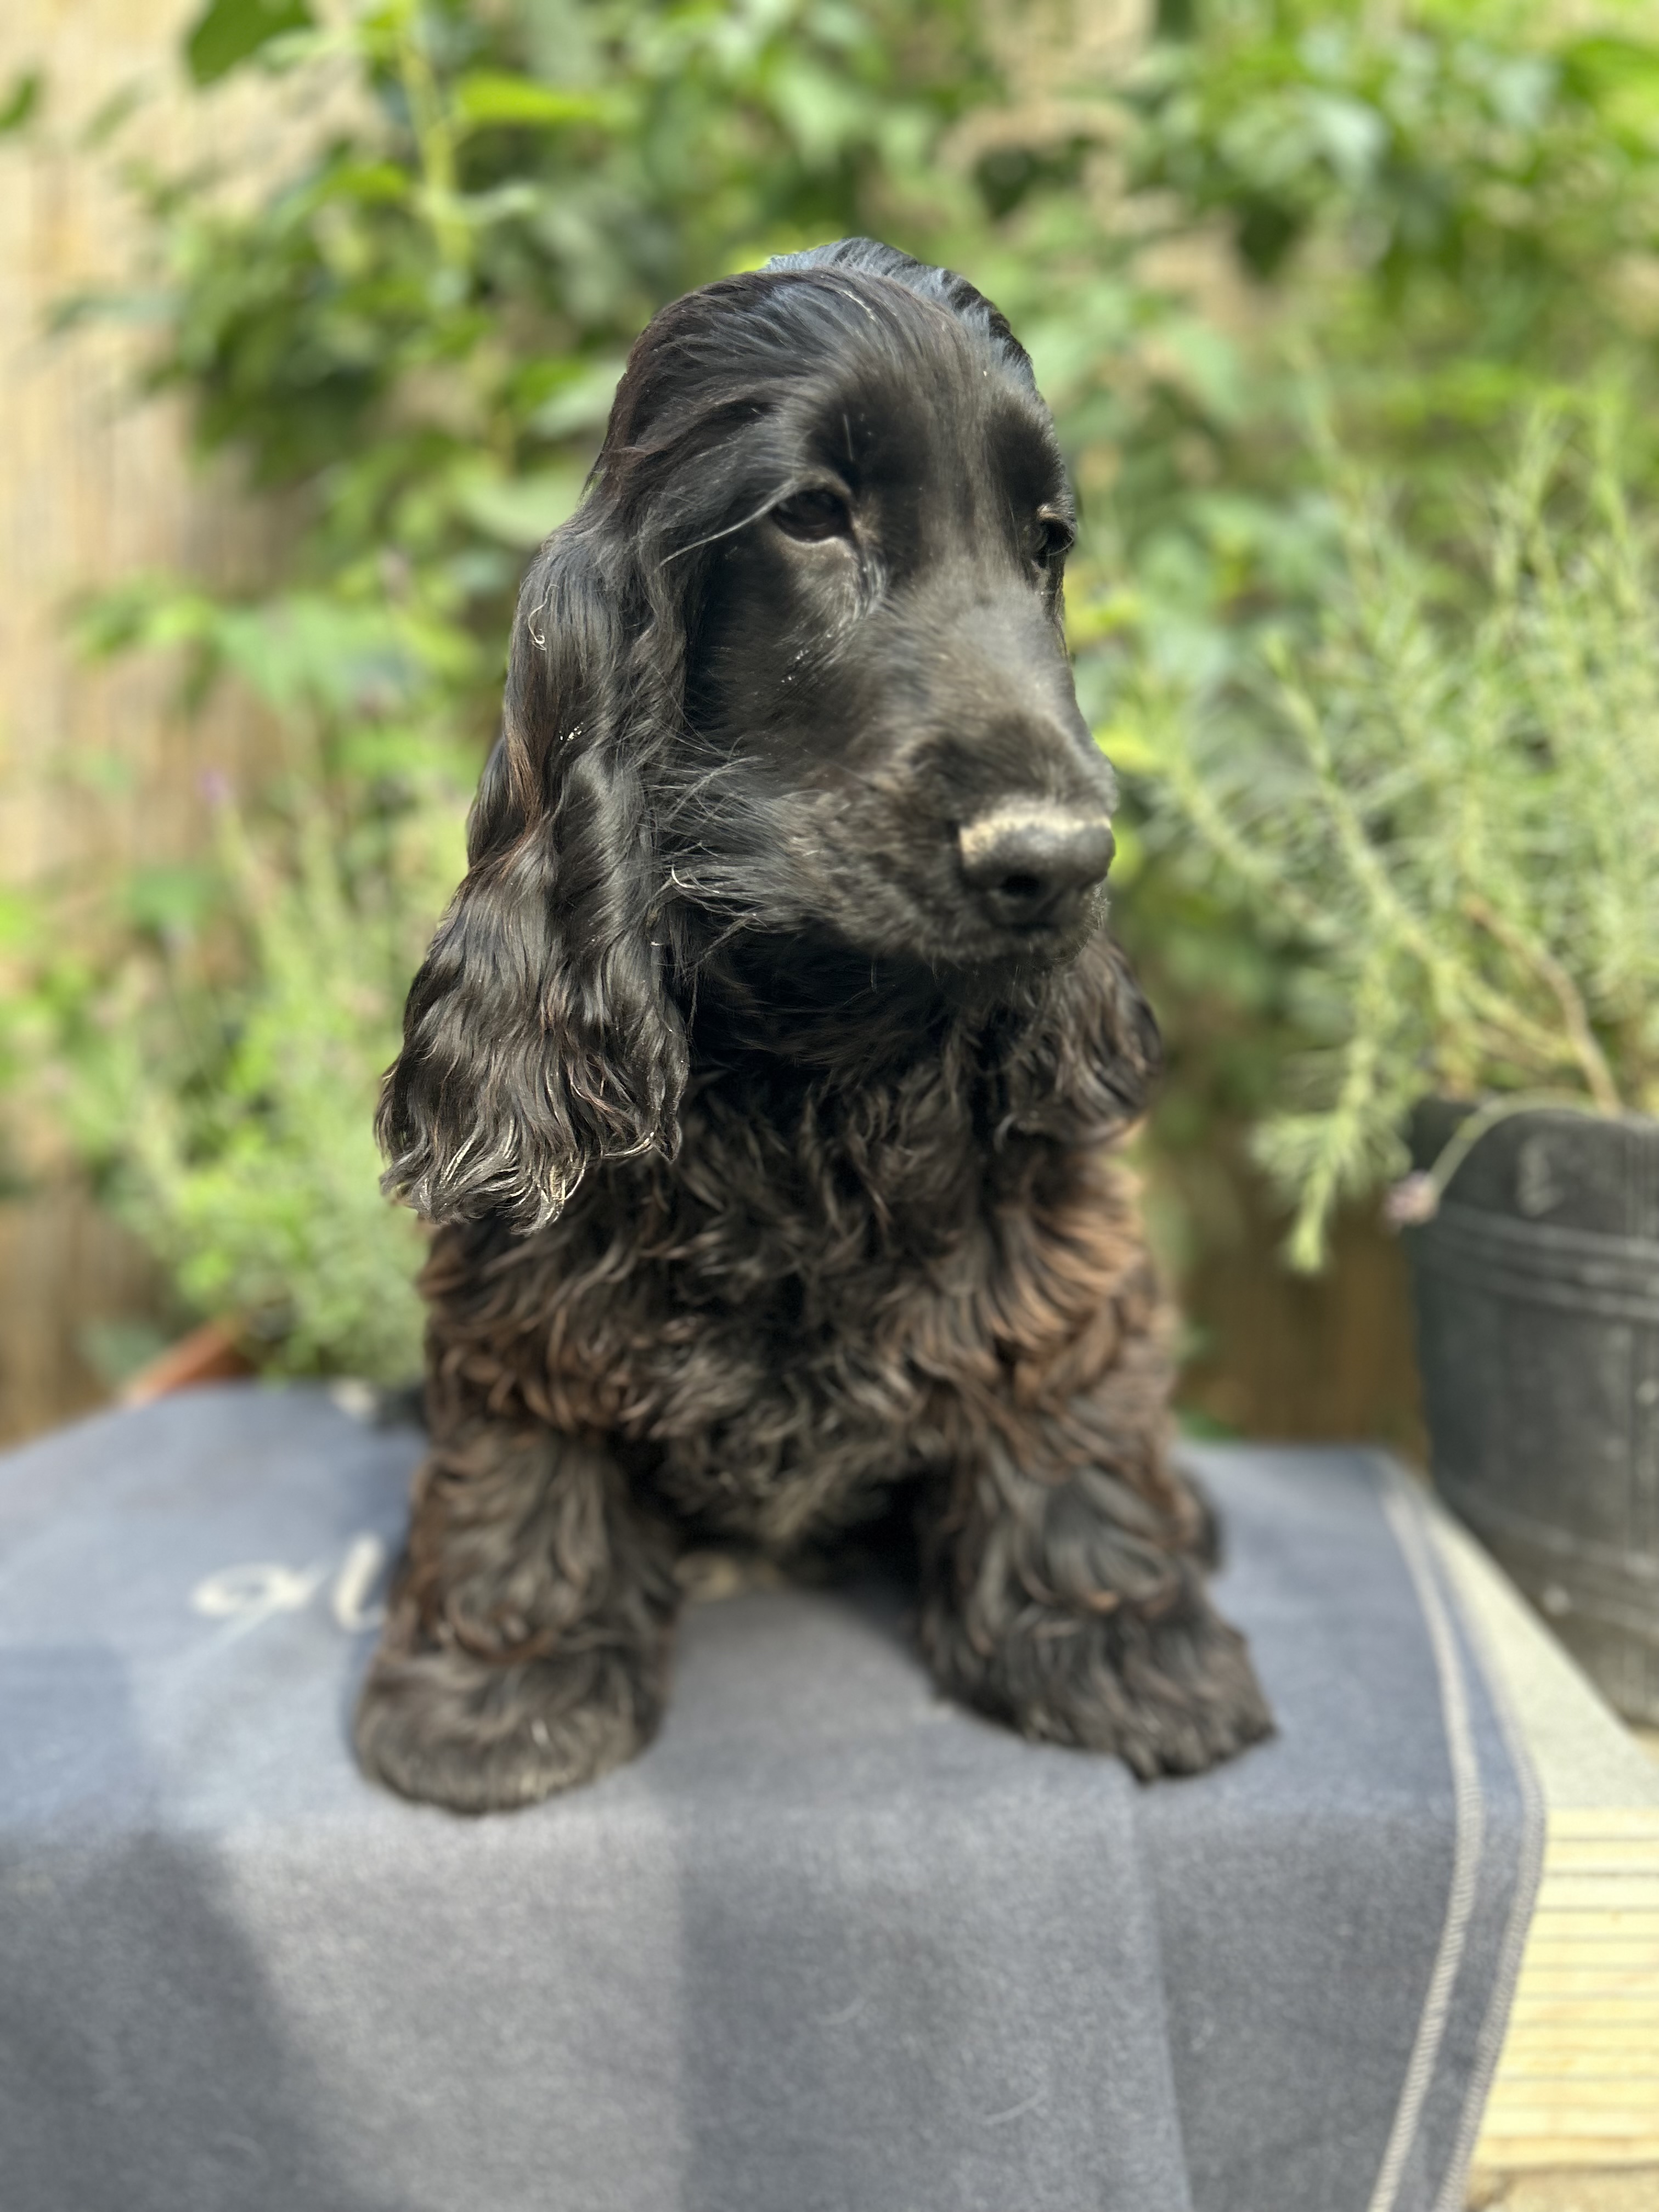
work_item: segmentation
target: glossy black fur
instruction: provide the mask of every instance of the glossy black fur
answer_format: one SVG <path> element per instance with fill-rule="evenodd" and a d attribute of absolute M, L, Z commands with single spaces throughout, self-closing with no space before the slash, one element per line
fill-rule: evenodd
<path fill-rule="evenodd" d="M 473 1811 L 521 1803 L 593 1777 L 647 1741 L 663 1708 L 680 1551 L 714 1535 L 787 1556 L 908 1496 L 917 1522 L 921 1647 L 943 1686 L 1034 1736 L 1121 1753 L 1139 1774 L 1198 1771 L 1269 1728 L 1243 1646 L 1205 1595 L 1206 1517 L 1167 1459 L 1167 1328 L 1115 1146 L 1142 1110 L 1158 1059 L 1155 1024 L 1104 925 L 1103 886 L 1020 874 L 1008 838 L 1103 838 L 1113 782 L 1077 710 L 1060 630 L 1060 577 L 1073 519 L 1064 468 L 1026 357 L 997 313 L 961 279 L 857 240 L 707 287 L 663 312 L 633 350 L 589 497 L 526 576 L 513 642 L 503 723 L 471 820 L 469 872 L 414 987 L 380 1118 L 390 1188 L 441 1224 L 428 1267 L 430 1457 L 417 1480 L 408 1554 L 356 1722 L 364 1765 L 403 1792 Z"/>

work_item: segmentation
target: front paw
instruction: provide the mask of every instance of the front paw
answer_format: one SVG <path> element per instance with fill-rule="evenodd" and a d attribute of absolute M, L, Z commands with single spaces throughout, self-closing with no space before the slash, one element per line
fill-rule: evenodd
<path fill-rule="evenodd" d="M 975 1622 L 972 1632 L 941 1605 L 924 1614 L 923 1646 L 941 1686 L 1033 1739 L 1115 1754 L 1143 1781 L 1164 1774 L 1198 1774 L 1273 1733 L 1273 1723 L 1242 1636 L 1217 1615 L 1194 1577 L 1164 1613 L 1151 1618 L 1126 1606 L 1109 1612 L 1066 1612 L 1022 1603 L 1001 1623 Z"/>
<path fill-rule="evenodd" d="M 456 1647 L 435 1645 L 378 1651 L 359 1698 L 352 1735 L 362 1769 L 403 1796 L 472 1814 L 520 1808 L 595 1778 L 633 1756 L 651 1739 L 662 1711 L 662 1659 L 622 1649 L 589 1649 L 501 1663 L 480 1658 Z"/>

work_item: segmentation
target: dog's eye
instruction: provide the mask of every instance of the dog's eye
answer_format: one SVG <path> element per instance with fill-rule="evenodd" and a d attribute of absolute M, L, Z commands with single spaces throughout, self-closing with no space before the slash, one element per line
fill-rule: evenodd
<path fill-rule="evenodd" d="M 785 534 L 795 539 L 811 542 L 850 534 L 850 516 L 845 501 L 833 492 L 822 489 L 801 491 L 771 509 L 772 519 Z"/>
<path fill-rule="evenodd" d="M 1048 567 L 1062 559 L 1073 550 L 1076 541 L 1076 529 L 1063 515 L 1040 513 L 1035 519 L 1031 536 L 1032 557 L 1039 567 Z"/>

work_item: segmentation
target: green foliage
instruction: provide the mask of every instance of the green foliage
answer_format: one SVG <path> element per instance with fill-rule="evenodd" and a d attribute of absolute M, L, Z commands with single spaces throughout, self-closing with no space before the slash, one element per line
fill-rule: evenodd
<path fill-rule="evenodd" d="M 1174 1076 L 1158 1124 L 1165 1186 L 1201 1237 L 1202 1172 L 1217 1124 L 1270 1105 L 1291 1054 L 1329 1032 L 1327 940 L 1248 926 L 1232 875 L 1198 876 L 1137 819 L 1163 820 L 1154 757 L 1135 737 L 1145 699 L 1196 695 L 1231 714 L 1270 639 L 1305 640 L 1355 538 L 1307 430 L 1304 387 L 1316 364 L 1342 447 L 1410 485 L 1414 544 L 1454 546 L 1456 489 L 1521 409 L 1556 386 L 1622 363 L 1637 426 L 1656 419 L 1648 322 L 1658 173 L 1659 49 L 1625 27 L 1594 35 L 1498 0 L 1391 9 L 1239 0 L 1164 8 L 1140 58 L 1100 77 L 1041 57 L 1067 33 L 1064 0 L 997 27 L 976 0 L 370 0 L 319 29 L 300 0 L 213 0 L 190 35 L 185 60 L 198 82 L 246 65 L 340 115 L 252 205 L 211 176 L 137 172 L 154 260 L 109 311 L 161 316 L 155 379 L 185 394 L 203 446 L 229 452 L 290 520 L 286 555 L 262 589 L 235 595 L 200 579 L 142 579 L 82 612 L 88 648 L 180 655 L 185 712 L 227 679 L 261 704 L 273 760 L 219 806 L 211 850 L 111 886 L 76 886 L 13 957 L 35 975 L 23 1022 L 51 1041 L 87 1154 L 197 1308 L 263 1318 L 276 1358 L 390 1375 L 409 1358 L 410 1229 L 374 1197 L 367 1127 L 402 987 L 456 872 L 460 817 L 495 715 L 510 597 L 529 550 L 575 505 L 628 345 L 655 307 L 691 285 L 805 241 L 863 230 L 962 268 L 1007 309 L 1031 347 L 1081 486 L 1086 526 L 1068 591 L 1080 696 L 1128 778 L 1119 910 L 1170 1032 Z M 1333 745 L 1351 702 L 1326 701 L 1320 658 L 1290 661 Z M 88 802 L 129 803 L 114 763 L 85 763 Z M 1639 490 L 1654 471 L 1651 434 L 1632 432 L 1625 463 Z"/>
<path fill-rule="evenodd" d="M 341 848 L 320 815 L 296 822 L 277 870 L 227 804 L 216 842 L 220 898 L 244 919 L 246 935 L 221 985 L 177 918 L 157 924 L 169 956 L 160 964 L 131 955 L 76 1016 L 66 1041 L 77 1137 L 87 1156 L 108 1163 L 107 1195 L 173 1271 L 180 1297 L 195 1310 L 236 1316 L 248 1341 L 277 1370 L 304 1372 L 323 1366 L 392 1379 L 418 1365 L 422 1320 L 412 1282 L 422 1245 L 415 1221 L 381 1201 L 368 1111 L 377 1074 L 395 1050 L 401 994 L 414 946 L 392 913 L 374 910 L 341 867 Z M 453 848 L 422 859 L 419 906 L 430 907 L 453 878 L 459 855 Z"/>
<path fill-rule="evenodd" d="M 284 33 L 312 28 L 314 20 L 304 0 L 213 0 L 186 37 L 185 57 L 192 77 L 199 86 L 213 82 Z"/>
<path fill-rule="evenodd" d="M 44 78 L 38 70 L 19 72 L 0 99 L 0 136 L 23 131 L 37 116 L 44 94 Z"/>
<path fill-rule="evenodd" d="M 420 1316 L 411 1282 L 422 1248 L 415 1222 L 380 1199 L 371 1116 L 380 1073 L 394 1054 L 406 981 L 464 863 L 460 819 L 475 761 L 445 730 L 398 719 L 389 672 L 422 665 L 399 628 L 294 596 L 288 628 L 174 594 L 145 608 L 134 593 L 118 610 L 101 609 L 105 637 L 189 638 L 196 652 L 273 709 L 289 756 L 245 814 L 221 775 L 206 778 L 215 824 L 210 845 L 191 862 L 135 867 L 82 907 L 68 946 L 35 933 L 33 990 L 20 1023 L 47 1032 L 71 1133 L 111 1204 L 162 1259 L 187 1310 L 233 1318 L 264 1363 L 289 1372 L 332 1368 L 393 1381 L 419 1364 Z M 381 687 L 380 719 L 351 719 L 369 679 Z"/>
<path fill-rule="evenodd" d="M 1154 657 L 1218 665 L 1243 645 L 1254 624 L 1316 603 L 1334 541 L 1304 390 L 1315 371 L 1343 447 L 1406 477 L 1426 516 L 1539 398 L 1621 364 L 1644 395 L 1654 392 L 1655 245 L 1659 237 L 1659 45 L 1562 33 L 1542 11 L 1486 0 L 1383 11 L 1268 0 L 1213 0 L 1194 12 L 1193 35 L 1154 44 L 1119 94 L 1133 120 L 1119 147 L 1125 193 L 1115 228 L 1138 287 L 1126 345 L 1085 328 L 1048 254 L 1030 258 L 1024 283 L 1040 325 L 1065 313 L 1094 389 L 1059 380 L 1085 483 L 1110 483 L 1093 539 L 1115 587 L 1133 594 L 1099 680 Z M 1170 263 L 1204 240 L 1214 248 L 1210 276 L 1183 286 Z M 1639 474 L 1659 459 L 1644 429 L 1631 460 Z M 1072 264 L 1088 251 L 1079 209 Z"/>
<path fill-rule="evenodd" d="M 1372 483 L 1342 473 L 1332 483 L 1343 553 L 1314 640 L 1270 641 L 1234 684 L 1205 700 L 1149 689 L 1146 711 L 1166 805 L 1160 828 L 1192 856 L 1194 837 L 1273 937 L 1293 949 L 1305 1026 L 1323 1045 L 1304 1068 L 1306 1107 L 1273 1115 L 1259 1131 L 1261 1159 L 1297 1204 L 1291 1258 L 1317 1265 L 1334 1206 L 1406 1165 L 1400 1130 L 1411 1105 L 1425 1094 L 1576 1094 L 1598 1111 L 1659 1111 L 1659 567 L 1652 526 L 1635 520 L 1616 459 L 1626 442 L 1619 416 L 1604 408 L 1577 447 L 1559 411 L 1536 416 L 1471 550 L 1477 589 L 1426 558 Z"/>
<path fill-rule="evenodd" d="M 1659 467 L 1654 334 L 1659 325 L 1659 54 L 1651 5 L 1620 10 L 1611 37 L 1577 18 L 1485 0 L 1387 9 L 1209 0 L 1149 51 L 1115 97 L 1131 121 L 1113 146 L 1121 186 L 1101 225 L 1101 200 L 1038 197 L 999 228 L 988 273 L 1038 338 L 1038 369 L 1054 394 L 1084 491 L 1086 529 L 1068 586 L 1080 696 L 1128 784 L 1128 818 L 1156 803 L 1156 763 L 1137 744 L 1133 708 L 1148 685 L 1218 692 L 1276 635 L 1307 637 L 1343 561 L 1343 528 L 1310 419 L 1322 413 L 1340 448 L 1407 498 L 1413 540 L 1425 553 L 1455 558 L 1468 483 L 1490 480 L 1528 410 L 1557 394 L 1618 380 L 1629 394 L 1624 468 L 1635 498 L 1651 499 Z M 1214 1166 L 1230 1130 L 1279 1106 L 1325 1030 L 1311 1018 L 1319 951 L 1267 931 L 1231 876 L 1194 874 L 1156 843 L 1116 908 L 1165 1027 L 1171 1067 L 1152 1133 L 1162 1218 L 1182 1259 L 1228 1237 L 1231 1206 Z M 1118 285 L 1118 322 L 1109 326 L 1108 279 Z"/>

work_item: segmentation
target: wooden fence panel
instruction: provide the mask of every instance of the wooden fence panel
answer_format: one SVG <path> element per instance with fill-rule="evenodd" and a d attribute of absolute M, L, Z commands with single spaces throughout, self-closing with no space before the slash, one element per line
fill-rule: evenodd
<path fill-rule="evenodd" d="M 252 188 L 318 120 L 294 113 L 264 82 L 234 82 L 206 99 L 191 94 L 177 70 L 178 40 L 200 0 L 11 0 L 0 13 L 0 88 L 29 69 L 43 72 L 46 92 L 38 126 L 0 144 L 0 880 L 16 885 L 98 869 L 100 863 L 177 859 L 200 835 L 204 768 L 234 765 L 260 735 L 246 707 L 225 699 L 192 721 L 176 709 L 177 669 L 155 661 L 88 667 L 66 641 L 65 612 L 75 595 L 142 571 L 172 568 L 222 577 L 256 574 L 266 556 L 271 519 L 237 499 L 230 473 L 192 460 L 178 401 L 137 395 L 147 337 L 141 323 L 85 322 L 56 336 L 48 327 L 56 304 L 95 287 L 129 284 L 141 268 L 142 232 L 119 172 L 136 155 L 173 164 L 234 150 L 237 174 Z M 0 1202 L 0 1440 L 25 1435 L 96 1400 L 105 1386 L 88 1353 L 88 1327 L 157 1311 L 156 1272 L 74 1182 L 49 1111 L 26 1136 L 22 1194 Z M 129 119 L 99 146 L 88 138 L 123 96 L 134 102 Z"/>

